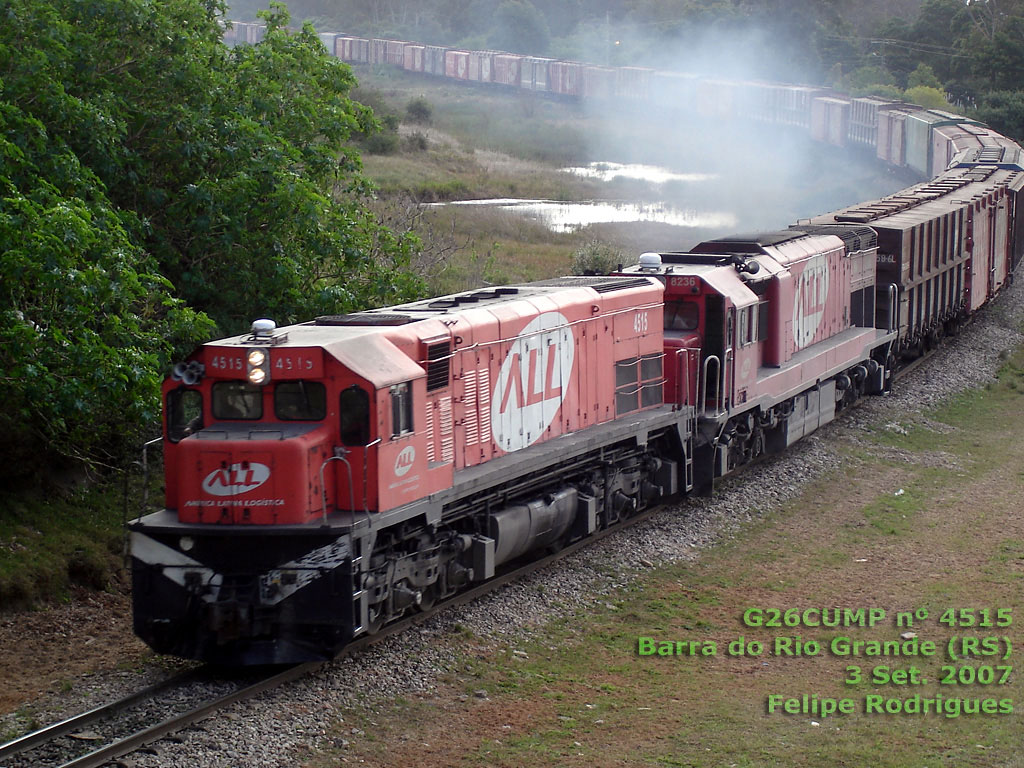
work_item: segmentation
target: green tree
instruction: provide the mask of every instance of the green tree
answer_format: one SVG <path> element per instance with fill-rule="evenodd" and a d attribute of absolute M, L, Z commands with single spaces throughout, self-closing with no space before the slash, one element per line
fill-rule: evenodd
<path fill-rule="evenodd" d="M 550 47 L 550 32 L 545 18 L 529 0 L 504 0 L 494 12 L 494 25 L 489 38 L 490 45 L 497 49 L 536 55 L 545 55 Z"/>
<path fill-rule="evenodd" d="M 976 116 L 999 132 L 1020 142 L 1024 140 L 1024 91 L 997 91 L 986 94 L 979 105 Z"/>
<path fill-rule="evenodd" d="M 156 387 L 172 358 L 212 331 L 200 311 L 212 317 L 221 333 L 242 330 L 256 316 L 270 315 L 281 322 L 413 297 L 422 291 L 422 280 L 406 269 L 418 240 L 384 230 L 366 204 L 372 192 L 349 140 L 354 132 L 371 133 L 377 126 L 371 112 L 348 98 L 355 79 L 346 65 L 326 55 L 311 27 L 290 33 L 287 14 L 279 4 L 263 15 L 269 31 L 263 44 L 226 49 L 220 41 L 223 4 L 211 0 L 0 0 L 0 159 L 0 268 L 3 280 L 0 379 L 15 389 L 4 414 L 0 452 L 44 444 L 58 452 L 113 461 L 123 440 L 144 424 L 151 430 L 157 406 Z M 12 436 L 34 435 L 26 444 Z"/>
<path fill-rule="evenodd" d="M 908 77 L 907 84 L 908 88 L 915 88 L 921 86 L 941 90 L 943 86 L 930 66 L 924 63 L 920 63 Z"/>
<path fill-rule="evenodd" d="M 942 109 L 947 110 L 951 109 L 951 105 L 949 104 L 943 91 L 939 89 L 926 86 L 916 86 L 906 90 L 904 96 L 907 101 L 930 109 Z"/>

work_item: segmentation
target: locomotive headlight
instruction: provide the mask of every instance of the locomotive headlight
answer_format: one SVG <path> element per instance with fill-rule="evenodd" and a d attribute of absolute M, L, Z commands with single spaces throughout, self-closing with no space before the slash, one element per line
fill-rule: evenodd
<path fill-rule="evenodd" d="M 179 541 L 179 546 L 182 551 L 187 552 L 193 549 L 195 543 L 192 537 L 188 536 L 182 536 Z"/>
<path fill-rule="evenodd" d="M 269 354 L 265 349 L 259 348 L 250 348 L 246 354 L 247 370 L 247 378 L 250 383 L 256 385 L 261 385 L 267 382 L 270 378 L 270 365 Z"/>

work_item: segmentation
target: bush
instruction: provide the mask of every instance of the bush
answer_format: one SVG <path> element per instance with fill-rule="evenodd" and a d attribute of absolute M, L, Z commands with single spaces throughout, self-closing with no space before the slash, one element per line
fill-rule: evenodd
<path fill-rule="evenodd" d="M 619 264 L 623 263 L 624 255 L 621 249 L 595 239 L 588 242 L 581 246 L 574 252 L 571 267 L 573 274 L 580 275 L 600 275 L 607 274 L 617 269 Z"/>
<path fill-rule="evenodd" d="M 1024 91 L 995 91 L 984 95 L 977 111 L 977 116 L 993 128 L 1001 133 L 1018 141 L 1024 140 Z"/>
<path fill-rule="evenodd" d="M 406 144 L 409 150 L 414 151 L 424 151 L 428 149 L 428 139 L 423 133 L 416 131 L 409 135 L 406 139 Z"/>
<path fill-rule="evenodd" d="M 391 154 L 395 152 L 398 146 L 398 134 L 390 131 L 374 134 L 364 138 L 362 142 L 362 146 L 367 153 L 376 155 Z"/>
<path fill-rule="evenodd" d="M 905 99 L 910 102 L 929 109 L 950 109 L 951 107 L 946 98 L 944 92 L 936 88 L 927 86 L 917 86 L 908 89 L 905 93 Z"/>
<path fill-rule="evenodd" d="M 411 122 L 419 124 L 429 124 L 432 119 L 432 108 L 430 104 L 424 97 L 420 96 L 411 100 L 406 107 L 406 113 L 407 119 Z"/>

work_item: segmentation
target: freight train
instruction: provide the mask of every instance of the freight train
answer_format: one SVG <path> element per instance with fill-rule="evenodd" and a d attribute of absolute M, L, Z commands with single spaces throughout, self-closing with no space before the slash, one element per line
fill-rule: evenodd
<path fill-rule="evenodd" d="M 130 523 L 135 631 L 158 652 L 228 664 L 287 663 L 330 658 L 352 640 L 494 576 L 503 567 L 608 529 L 660 500 L 694 492 L 762 455 L 780 451 L 828 422 L 862 396 L 887 392 L 896 368 L 954 331 L 1007 284 L 1024 251 L 1021 209 L 1024 174 L 1015 145 L 1004 139 L 997 145 L 962 148 L 949 171 L 895 195 L 796 223 L 787 230 L 714 239 L 685 252 L 642 254 L 636 264 L 609 275 L 577 276 L 483 289 L 280 327 L 268 319 L 256 320 L 247 334 L 208 343 L 176 367 L 163 386 L 166 508 Z M 885 108 L 875 106 L 873 136 L 892 135 Z M 814 99 L 807 99 L 805 127 L 813 125 Z M 399 65 L 401 48 L 382 47 Z M 928 122 L 933 138 L 948 126 Z"/>
<path fill-rule="evenodd" d="M 953 113 L 870 96 L 854 97 L 827 87 L 748 80 L 731 80 L 637 66 L 613 67 L 496 51 L 470 50 L 411 42 L 325 32 L 318 35 L 330 55 L 353 65 L 390 67 L 454 83 L 484 86 L 632 108 L 640 103 L 670 109 L 683 108 L 691 114 L 711 120 L 742 120 L 804 129 L 815 141 L 869 153 L 920 181 L 940 175 L 967 153 L 981 153 L 986 163 L 1021 164 L 1018 144 L 980 123 Z M 225 28 L 224 39 L 228 45 L 255 44 L 262 40 L 266 28 L 260 24 L 234 21 Z"/>

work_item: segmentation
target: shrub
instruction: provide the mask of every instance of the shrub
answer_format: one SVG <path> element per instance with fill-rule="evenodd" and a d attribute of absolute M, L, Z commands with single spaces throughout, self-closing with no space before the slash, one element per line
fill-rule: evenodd
<path fill-rule="evenodd" d="M 615 270 L 623 261 L 624 254 L 619 248 L 595 239 L 588 242 L 581 246 L 574 252 L 571 267 L 573 274 L 580 275 L 592 274 L 597 275 L 607 274 Z"/>
<path fill-rule="evenodd" d="M 409 135 L 406 139 L 406 144 L 409 149 L 413 151 L 424 151 L 428 149 L 428 140 L 425 134 L 417 131 Z"/>
<path fill-rule="evenodd" d="M 429 124 L 432 119 L 432 106 L 424 97 L 420 96 L 411 100 L 406 107 L 406 113 L 407 119 L 411 122 L 419 124 Z"/>

